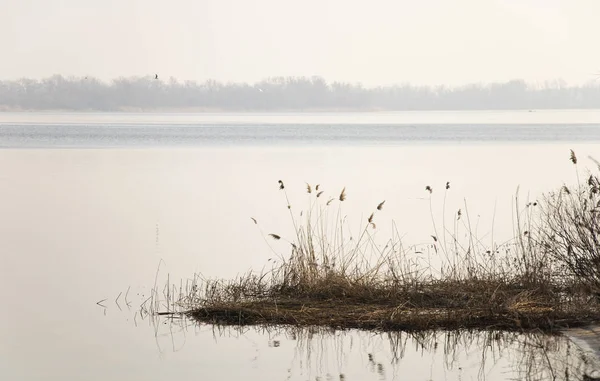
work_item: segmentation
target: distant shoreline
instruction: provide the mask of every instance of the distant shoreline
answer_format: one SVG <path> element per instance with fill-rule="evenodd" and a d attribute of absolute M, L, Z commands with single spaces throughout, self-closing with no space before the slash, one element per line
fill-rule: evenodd
<path fill-rule="evenodd" d="M 0 113 L 21 112 L 25 113 L 48 112 L 94 113 L 104 112 L 109 113 L 202 113 L 313 113 L 317 112 L 324 113 L 349 112 L 393 112 L 416 111 L 427 111 L 425 110 L 392 110 L 372 108 L 359 109 L 353 108 L 327 108 L 293 109 L 267 109 L 263 110 L 257 109 L 236 109 L 214 108 L 193 107 L 187 108 L 133 108 L 129 107 L 112 110 L 92 109 L 33 109 L 11 108 L 0 106 Z M 435 110 L 426 110 L 429 111 L 437 111 Z M 450 110 L 442 110 L 445 111 L 452 111 Z"/>
<path fill-rule="evenodd" d="M 90 77 L 66 77 L 56 75 L 48 78 L 0 81 L 0 111 L 59 111 L 159 112 L 339 112 L 491 110 L 579 109 L 600 108 L 600 83 L 591 82 L 578 86 L 570 86 L 560 81 L 553 81 L 542 84 L 529 84 L 522 80 L 515 80 L 486 84 L 476 83 L 453 87 L 443 86 L 417 86 L 408 83 L 369 87 L 351 83 L 329 82 L 320 77 L 283 77 L 271 78 L 255 83 L 207 81 L 203 82 L 170 80 L 166 82 L 153 76 L 121 78 L 106 82 Z"/>
<path fill-rule="evenodd" d="M 270 113 L 295 113 L 299 114 L 308 113 L 394 113 L 417 112 L 489 112 L 493 111 L 497 112 L 508 111 L 534 112 L 541 111 L 587 111 L 600 110 L 600 107 L 580 108 L 539 108 L 535 109 L 521 108 L 496 108 L 492 109 L 486 108 L 456 109 L 394 109 L 372 108 L 356 109 L 358 108 L 317 108 L 295 109 L 290 108 L 282 109 L 236 109 L 195 107 L 187 108 L 121 108 L 112 110 L 94 109 L 42 109 L 44 108 L 29 109 L 5 107 L 0 104 L 0 113 L 78 113 L 82 114 L 91 113 L 145 113 L 149 114 L 156 113 L 196 113 L 200 114 L 205 113 L 243 113 L 247 114 Z"/>

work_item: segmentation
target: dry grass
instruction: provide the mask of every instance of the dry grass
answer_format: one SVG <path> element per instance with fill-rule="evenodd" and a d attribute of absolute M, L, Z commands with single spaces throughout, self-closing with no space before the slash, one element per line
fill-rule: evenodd
<path fill-rule="evenodd" d="M 497 329 L 506 330 L 539 329 L 545 331 L 551 331 L 563 328 L 587 325 L 590 319 L 595 319 L 596 315 L 592 312 L 577 317 L 564 311 L 556 313 L 551 307 L 523 307 L 495 314 L 484 308 L 470 309 L 424 308 L 404 308 L 365 304 L 350 305 L 336 301 L 320 302 L 295 300 L 279 304 L 254 302 L 231 305 L 210 306 L 194 310 L 188 315 L 199 321 L 212 324 L 237 325 L 270 325 L 325 326 L 338 329 L 356 328 L 357 329 L 417 331 L 436 329 Z"/>
<path fill-rule="evenodd" d="M 488 281 L 466 282 L 460 281 L 440 280 L 432 283 L 406 286 L 404 290 L 386 288 L 380 284 L 356 286 L 332 282 L 328 284 L 314 285 L 313 291 L 302 293 L 280 292 L 268 286 L 243 284 L 221 284 L 212 288 L 219 291 L 219 297 L 200 298 L 195 308 L 189 309 L 187 313 L 199 321 L 216 324 L 252 325 L 263 324 L 281 324 L 303 326 L 325 326 L 333 328 L 349 328 L 415 331 L 434 329 L 478 328 L 511 330 L 532 329 L 551 331 L 567 327 L 586 325 L 600 317 L 600 310 L 595 302 L 591 304 L 584 299 L 573 298 L 568 290 L 534 289 L 509 283 Z"/>
<path fill-rule="evenodd" d="M 433 241 L 424 248 L 404 248 L 397 231 L 382 245 L 375 239 L 376 221 L 385 201 L 374 206 L 362 228 L 354 235 L 349 229 L 341 209 L 348 198 L 345 188 L 329 197 L 320 197 L 327 192 L 321 185 L 306 184 L 308 206 L 297 211 L 290 201 L 283 181 L 279 181 L 279 191 L 283 194 L 293 227 L 292 238 L 279 233 L 264 233 L 257 219 L 252 218 L 269 245 L 272 240 L 288 242 L 291 254 L 276 257 L 271 270 L 259 274 L 250 273 L 233 280 L 206 280 L 196 277 L 180 290 L 178 298 L 173 291 L 167 304 L 171 310 L 183 311 L 199 321 L 223 324 L 283 324 L 390 330 L 421 330 L 444 328 L 540 329 L 546 331 L 588 324 L 600 319 L 600 305 L 596 296 L 600 289 L 600 199 L 599 194 L 600 180 L 591 173 L 586 183 L 572 190 L 565 186 L 557 192 L 546 195 L 542 201 L 530 203 L 521 208 L 517 197 L 514 241 L 490 248 L 482 244 L 472 232 L 467 206 L 453 214 L 454 229 L 451 233 L 443 220 L 443 234 L 439 235 L 435 222 Z M 435 266 L 415 254 L 421 250 L 438 258 Z M 433 188 L 429 185 L 424 188 L 428 197 L 434 197 Z M 444 204 L 451 185 L 447 182 L 444 191 Z M 575 153 L 571 151 L 570 161 L 577 163 Z"/>

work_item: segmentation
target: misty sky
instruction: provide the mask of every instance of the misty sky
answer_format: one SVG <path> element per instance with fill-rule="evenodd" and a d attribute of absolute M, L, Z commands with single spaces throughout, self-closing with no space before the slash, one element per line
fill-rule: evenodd
<path fill-rule="evenodd" d="M 142 76 L 157 73 L 164 79 L 172 76 L 181 80 L 257 81 L 269 76 L 324 76 L 328 81 L 339 80 L 373 85 L 399 83 L 456 85 L 470 82 L 503 81 L 518 78 L 533 82 L 562 78 L 572 85 L 597 79 L 600 72 L 600 1 L 594 0 L 358 0 L 51 0 L 0 0 L 0 79 L 14 79 L 20 77 L 43 77 L 55 74 L 98 77 L 106 80 L 121 76 Z"/>

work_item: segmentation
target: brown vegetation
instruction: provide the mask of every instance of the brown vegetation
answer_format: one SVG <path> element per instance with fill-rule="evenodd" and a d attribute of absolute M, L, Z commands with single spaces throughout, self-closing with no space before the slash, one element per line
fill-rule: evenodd
<path fill-rule="evenodd" d="M 457 229 L 446 240 L 446 226 L 441 237 L 436 231 L 429 249 L 434 251 L 440 262 L 436 268 L 414 261 L 415 248 L 405 249 L 396 233 L 383 248 L 376 243 L 372 234 L 378 213 L 382 213 L 384 200 L 375 207 L 356 238 L 348 232 L 340 208 L 348 196 L 345 189 L 329 198 L 320 198 L 324 187 L 306 185 L 310 204 L 296 217 L 283 182 L 279 181 L 279 191 L 284 194 L 294 230 L 293 239 L 287 240 L 283 234 L 262 233 L 268 244 L 271 239 L 289 242 L 291 255 L 277 257 L 271 270 L 260 274 L 251 273 L 231 281 L 194 279 L 180 289 L 178 298 L 170 291 L 169 311 L 181 311 L 201 322 L 238 325 L 273 324 L 390 330 L 409 330 L 483 328 L 511 330 L 536 329 L 547 331 L 588 324 L 600 319 L 600 221 L 600 182 L 597 175 L 590 174 L 588 180 L 572 190 L 566 186 L 536 202 L 528 203 L 521 209 L 517 206 L 514 240 L 498 247 L 486 248 L 471 234 L 469 223 L 465 223 L 467 242 L 460 241 Z M 469 221 L 468 210 L 456 212 L 453 219 Z M 433 188 L 426 186 L 427 196 L 434 197 Z M 571 152 L 570 160 L 577 164 L 575 153 Z M 257 219 L 251 219 L 261 229 Z M 449 192 L 449 182 L 444 191 Z"/>

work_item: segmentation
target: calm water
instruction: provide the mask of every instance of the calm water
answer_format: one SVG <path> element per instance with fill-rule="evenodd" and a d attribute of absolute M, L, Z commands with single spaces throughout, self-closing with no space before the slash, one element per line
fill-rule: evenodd
<path fill-rule="evenodd" d="M 389 145 L 424 143 L 463 144 L 473 142 L 510 142 L 514 143 L 551 142 L 591 142 L 600 140 L 600 111 L 579 111 L 493 112 L 428 112 L 331 114 L 146 114 L 67 114 L 45 113 L 20 114 L 6 113 L 0 122 L 0 147 L 12 148 L 83 147 L 171 147 L 226 146 L 230 147 L 283 145 L 300 146 L 311 145 L 334 146 L 374 144 L 378 146 Z"/>
<path fill-rule="evenodd" d="M 485 336 L 461 336 L 451 352 L 441 350 L 452 337 L 416 338 L 405 335 L 400 339 L 370 333 L 350 332 L 333 334 L 283 331 L 213 332 L 213 328 L 152 323 L 135 312 L 152 287 L 160 260 L 159 281 L 189 278 L 195 272 L 210 277 L 230 277 L 251 269 L 261 269 L 272 254 L 250 217 L 258 219 L 265 231 L 287 236 L 291 230 L 286 200 L 277 187 L 277 179 L 285 182 L 295 214 L 308 204 L 304 183 L 320 184 L 328 195 L 337 195 L 345 185 L 349 197 L 343 207 L 351 229 L 357 230 L 376 205 L 385 198 L 385 209 L 378 215 L 376 237 L 385 241 L 394 222 L 407 245 L 431 242 L 432 218 L 442 224 L 445 181 L 452 182 L 446 201 L 446 219 L 450 225 L 455 212 L 466 205 L 472 222 L 483 242 L 501 242 L 511 237 L 513 226 L 513 200 L 518 186 L 522 200 L 539 198 L 542 193 L 574 181 L 594 164 L 586 156 L 600 157 L 600 111 L 537 111 L 533 112 L 466 112 L 377 114 L 201 114 L 0 114 L 0 233 L 0 296 L 5 312 L 0 317 L 0 378 L 22 380 L 163 380 L 167 378 L 282 380 L 372 379 L 491 379 L 522 378 L 524 349 L 518 346 L 529 338 L 519 336 L 502 342 L 491 357 Z M 569 351 L 573 370 L 582 366 L 566 339 L 557 339 L 552 348 L 560 360 Z M 568 159 L 570 149 L 577 151 L 581 164 L 577 170 Z M 120 298 L 120 308 L 113 300 L 128 290 L 129 309 Z M 273 249 L 286 255 L 287 245 L 272 241 Z M 430 203 L 426 184 L 434 188 Z M 105 298 L 106 309 L 95 304 Z M 482 356 L 486 356 L 486 368 L 482 371 Z M 390 344 L 402 340 L 404 347 Z"/>

